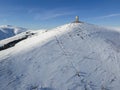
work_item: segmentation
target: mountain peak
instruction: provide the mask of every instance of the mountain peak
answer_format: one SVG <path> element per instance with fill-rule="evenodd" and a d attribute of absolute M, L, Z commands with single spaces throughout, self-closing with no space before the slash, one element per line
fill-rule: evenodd
<path fill-rule="evenodd" d="M 32 89 L 41 90 L 101 90 L 106 89 L 119 90 L 120 86 L 119 84 L 120 80 L 120 66 L 119 68 L 120 62 L 119 63 L 120 55 L 120 33 L 113 30 L 114 31 L 110 30 L 95 25 L 83 23 L 68 23 L 70 24 L 63 25 L 51 30 L 40 33 L 37 34 L 18 43 L 13 47 L 7 50 L 1 51 L 0 54 L 0 62 L 1 60 L 0 67 L 0 79 L 2 83 L 0 83 L 0 88 L 3 90 L 34 90 Z"/>
<path fill-rule="evenodd" d="M 20 33 L 26 31 L 27 29 L 26 28 L 11 26 L 13 25 L 1 25 L 0 28 L 0 40 L 8 38 Z"/>
<path fill-rule="evenodd" d="M 1 25 L 0 28 L 9 28 L 14 27 L 16 26 L 8 25 Z"/>

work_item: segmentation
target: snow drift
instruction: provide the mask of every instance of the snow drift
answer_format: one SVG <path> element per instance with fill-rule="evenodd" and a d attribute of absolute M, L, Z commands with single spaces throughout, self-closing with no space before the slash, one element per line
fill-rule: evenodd
<path fill-rule="evenodd" d="M 12 25 L 4 25 L 0 26 L 0 40 L 8 38 L 20 33 L 26 31 L 26 29 L 25 28 L 10 26 Z"/>
<path fill-rule="evenodd" d="M 116 31 L 93 25 L 84 23 L 71 23 L 56 28 L 51 30 L 40 33 L 30 38 L 28 38 L 18 43 L 13 47 L 2 51 L 0 51 L 0 90 L 119 90 L 120 86 L 120 33 Z"/>

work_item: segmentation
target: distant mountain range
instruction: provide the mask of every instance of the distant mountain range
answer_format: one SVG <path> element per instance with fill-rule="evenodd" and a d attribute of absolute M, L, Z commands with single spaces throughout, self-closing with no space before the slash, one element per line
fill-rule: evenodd
<path fill-rule="evenodd" d="M 1 26 L 0 27 L 0 40 L 2 40 L 13 36 L 22 32 L 26 31 L 28 29 L 25 28 L 12 26 L 10 25 L 3 25 Z"/>

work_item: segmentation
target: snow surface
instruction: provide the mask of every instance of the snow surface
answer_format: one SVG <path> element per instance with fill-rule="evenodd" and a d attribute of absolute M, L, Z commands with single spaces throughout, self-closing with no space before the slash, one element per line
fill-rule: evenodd
<path fill-rule="evenodd" d="M 103 27 L 96 26 L 91 24 L 81 23 L 71 23 L 56 28 L 51 30 L 46 31 L 43 33 L 39 33 L 36 35 L 30 38 L 28 38 L 20 42 L 13 47 L 2 51 L 0 51 L 0 90 L 119 90 L 120 86 L 120 32 L 112 30 L 107 29 Z"/>
<path fill-rule="evenodd" d="M 39 35 L 47 31 L 43 29 L 39 30 L 33 31 L 26 31 L 17 35 L 14 36 L 0 41 L 0 47 L 4 46 L 4 45 L 16 40 L 24 38 L 27 36 L 27 37 L 31 37 L 35 35 L 38 35 L 39 33 Z"/>
<path fill-rule="evenodd" d="M 2 40 L 13 36 L 22 32 L 26 31 L 27 29 L 19 27 L 15 27 L 10 25 L 3 25 L 1 26 L 0 27 L 0 40 Z"/>

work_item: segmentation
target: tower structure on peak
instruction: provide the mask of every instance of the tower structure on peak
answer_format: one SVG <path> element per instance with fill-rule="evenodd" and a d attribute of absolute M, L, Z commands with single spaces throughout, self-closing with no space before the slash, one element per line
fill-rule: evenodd
<path fill-rule="evenodd" d="M 81 23 L 79 20 L 79 16 L 76 16 L 75 19 L 76 20 L 72 23 Z"/>
<path fill-rule="evenodd" d="M 76 16 L 75 18 L 76 20 L 74 21 L 79 22 L 79 16 Z"/>

